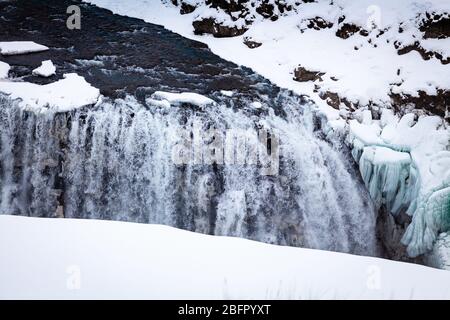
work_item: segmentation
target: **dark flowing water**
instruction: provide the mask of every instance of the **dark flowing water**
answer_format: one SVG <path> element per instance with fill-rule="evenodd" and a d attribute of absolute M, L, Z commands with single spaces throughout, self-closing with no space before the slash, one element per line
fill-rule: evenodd
<path fill-rule="evenodd" d="M 29 40 L 51 47 L 47 52 L 0 58 L 13 67 L 11 76 L 35 83 L 47 83 L 61 78 L 64 73 L 75 72 L 83 76 L 106 97 L 102 103 L 63 113 L 34 113 L 23 110 L 6 96 L 0 96 L 0 213 L 32 216 L 110 219 L 148 223 L 160 223 L 204 233 L 244 237 L 267 242 L 372 255 L 378 254 L 375 236 L 375 213 L 367 193 L 351 163 L 348 152 L 339 142 L 326 139 L 320 129 L 320 120 L 310 111 L 315 107 L 308 99 L 279 88 L 250 70 L 226 61 L 211 53 L 205 45 L 186 39 L 163 28 L 136 19 L 114 15 L 109 11 L 74 1 L 28 1 L 0 2 L 0 41 Z M 174 164 L 172 151 L 179 141 L 178 131 L 185 129 L 193 136 L 212 128 L 225 135 L 230 129 L 253 130 L 265 128 L 279 138 L 279 169 L 276 174 L 264 175 L 258 165 L 239 164 L 231 165 L 199 163 Z M 184 104 L 164 108 L 146 99 L 157 90 L 173 92 L 194 92 L 208 96 L 217 103 L 206 107 Z M 66 29 L 66 8 L 73 3 L 80 4 L 82 12 L 82 30 Z M 31 70 L 50 58 L 57 67 L 57 74 L 48 80 L 31 76 Z M 244 135 L 243 157 L 265 144 Z M 220 90 L 233 90 L 235 94 L 230 98 Z M 259 102 L 261 107 L 256 109 L 254 102 Z"/>

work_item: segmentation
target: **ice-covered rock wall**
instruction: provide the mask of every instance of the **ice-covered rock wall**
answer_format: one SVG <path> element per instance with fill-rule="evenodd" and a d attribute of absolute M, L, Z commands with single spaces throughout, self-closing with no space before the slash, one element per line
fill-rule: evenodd
<path fill-rule="evenodd" d="M 314 117 L 307 112 L 309 105 L 303 99 L 281 92 L 276 101 L 286 114 L 282 117 L 277 115 L 262 102 L 256 110 L 250 99 L 245 108 L 232 108 L 233 101 L 219 93 L 211 96 L 215 103 L 203 105 L 196 95 L 178 95 L 175 104 L 166 99 L 175 96 L 158 94 L 139 102 L 131 97 L 121 100 L 106 100 L 93 107 L 82 108 L 62 113 L 47 112 L 34 113 L 4 97 L 0 101 L 0 213 L 5 214 L 106 219 L 164 224 L 204 233 L 244 237 L 267 242 L 372 255 L 376 254 L 375 233 L 375 212 L 364 186 L 357 180 L 348 160 L 333 144 L 322 139 L 319 133 L 314 131 Z M 215 163 L 193 162 L 178 164 L 174 162 L 173 149 L 180 141 L 180 130 L 191 136 L 207 132 L 211 127 L 226 135 L 229 129 L 253 130 L 257 128 L 265 128 L 279 137 L 279 150 L 271 146 L 271 155 L 279 151 L 279 169 L 274 175 L 261 174 L 261 166 L 244 164 L 222 165 Z M 244 148 L 235 154 L 236 158 L 245 157 L 251 149 L 261 145 L 250 136 L 244 138 Z M 208 146 L 214 142 L 205 137 L 202 141 Z M 190 103 L 182 103 L 184 98 L 189 98 Z"/>
<path fill-rule="evenodd" d="M 407 114 L 399 120 L 388 110 L 384 110 L 381 120 L 372 120 L 369 112 L 365 111 L 359 122 L 351 119 L 349 140 L 353 148 L 352 154 L 359 165 L 362 177 L 377 207 L 383 206 L 389 212 L 395 216 L 402 212 L 410 215 L 412 220 L 401 240 L 407 247 L 408 256 L 415 257 L 431 250 L 439 233 L 450 230 L 450 131 L 439 117 L 422 116 L 416 121 L 413 114 Z"/>

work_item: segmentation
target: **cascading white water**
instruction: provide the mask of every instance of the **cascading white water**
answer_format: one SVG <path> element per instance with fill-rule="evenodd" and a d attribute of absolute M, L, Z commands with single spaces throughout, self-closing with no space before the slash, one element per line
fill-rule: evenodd
<path fill-rule="evenodd" d="M 107 101 L 98 106 L 59 114 L 35 114 L 23 111 L 6 97 L 0 100 L 1 156 L 0 161 L 1 213 L 37 216 L 55 216 L 58 204 L 63 206 L 65 217 L 107 219 L 164 224 L 204 233 L 244 237 L 266 242 L 371 255 L 376 255 L 375 224 L 375 213 L 364 186 L 352 174 L 348 159 L 331 143 L 320 138 L 314 130 L 314 116 L 307 112 L 309 106 L 282 91 L 277 100 L 285 116 L 275 115 L 271 108 L 263 108 L 257 116 L 254 110 L 233 108 L 222 102 L 210 107 L 201 109 L 187 106 L 173 106 L 168 108 L 140 103 L 131 97 L 121 100 Z M 179 143 L 179 129 L 204 131 L 211 127 L 223 132 L 228 129 L 253 129 L 263 126 L 277 133 L 280 141 L 280 162 L 278 175 L 263 175 L 256 165 L 174 164 L 172 156 L 173 147 Z"/>

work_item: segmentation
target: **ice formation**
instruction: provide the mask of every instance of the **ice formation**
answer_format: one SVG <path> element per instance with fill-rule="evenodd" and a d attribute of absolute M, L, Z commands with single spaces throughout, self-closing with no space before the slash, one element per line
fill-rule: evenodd
<path fill-rule="evenodd" d="M 389 211 L 395 215 L 407 206 L 414 197 L 415 184 L 417 177 L 411 165 L 411 158 L 409 153 L 395 151 L 389 148 L 373 146 L 368 146 L 363 149 L 362 155 L 359 160 L 359 165 L 362 177 L 368 188 L 372 198 L 377 205 L 384 204 Z"/>
<path fill-rule="evenodd" d="M 427 256 L 427 265 L 437 268 L 441 269 L 450 270 L 450 233 L 441 233 L 437 238 L 432 250 Z"/>
<path fill-rule="evenodd" d="M 388 211 L 395 215 L 402 211 L 412 216 L 412 222 L 408 227 L 401 241 L 407 246 L 408 255 L 414 257 L 431 250 L 439 232 L 446 231 L 450 229 L 450 153 L 448 149 L 450 145 L 450 129 L 446 128 L 441 118 L 433 116 L 421 116 L 416 123 L 414 114 L 406 114 L 399 120 L 388 110 L 384 110 L 381 120 L 362 119 L 362 123 L 351 119 L 349 139 L 353 147 L 352 154 L 358 162 L 362 177 L 373 199 L 378 207 L 384 205 Z"/>

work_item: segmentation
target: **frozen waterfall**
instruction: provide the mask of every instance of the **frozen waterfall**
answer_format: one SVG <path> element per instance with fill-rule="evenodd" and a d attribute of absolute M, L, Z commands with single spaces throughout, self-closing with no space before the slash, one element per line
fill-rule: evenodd
<path fill-rule="evenodd" d="M 202 233 L 243 237 L 266 242 L 371 255 L 376 255 L 375 224 L 375 211 L 363 184 L 356 179 L 350 162 L 337 146 L 321 137 L 320 131 L 315 131 L 315 117 L 309 111 L 310 103 L 282 91 L 275 101 L 285 114 L 277 115 L 267 105 L 257 110 L 251 109 L 252 99 L 242 104 L 249 107 L 238 108 L 218 93 L 212 97 L 218 104 L 202 107 L 187 104 L 164 106 L 150 99 L 140 102 L 132 97 L 114 100 L 106 100 L 99 105 L 63 113 L 34 113 L 22 110 L 16 103 L 4 97 L 0 97 L 0 188 L 1 196 L 0 209 L 2 214 L 36 216 L 107 219 L 148 223 L 165 224 Z M 240 164 L 228 165 L 200 163 L 178 164 L 173 162 L 173 147 L 179 143 L 179 131 L 188 129 L 192 136 L 197 132 L 204 132 L 211 128 L 224 132 L 229 129 L 248 130 L 265 128 L 279 136 L 279 174 L 263 175 L 257 165 Z M 260 142 L 247 137 L 244 141 L 244 154 Z"/>

